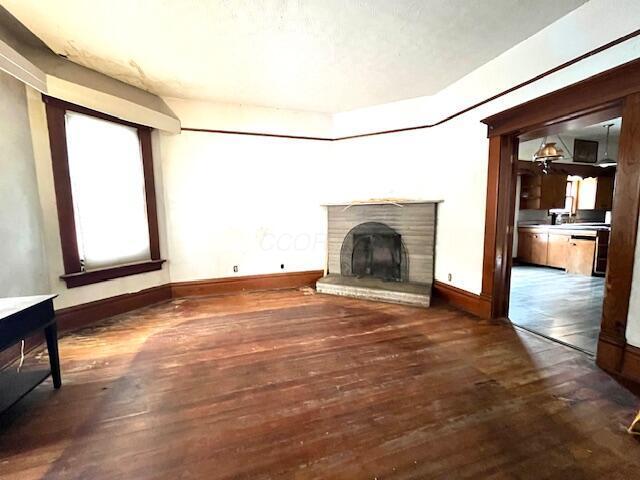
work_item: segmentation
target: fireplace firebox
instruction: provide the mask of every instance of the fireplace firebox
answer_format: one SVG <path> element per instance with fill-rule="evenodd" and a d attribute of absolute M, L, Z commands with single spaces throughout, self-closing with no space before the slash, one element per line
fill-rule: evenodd
<path fill-rule="evenodd" d="M 378 222 L 366 222 L 356 226 L 346 235 L 341 248 L 341 270 L 343 275 L 354 276 L 359 278 L 366 277 L 372 277 L 387 281 L 403 282 L 406 278 L 407 266 L 407 258 L 401 235 L 385 224 Z"/>
<path fill-rule="evenodd" d="M 396 234 L 360 234 L 354 237 L 354 247 L 352 257 L 352 273 L 358 277 L 371 276 L 388 281 L 401 281 L 400 274 L 400 261 L 401 239 L 400 235 Z"/>

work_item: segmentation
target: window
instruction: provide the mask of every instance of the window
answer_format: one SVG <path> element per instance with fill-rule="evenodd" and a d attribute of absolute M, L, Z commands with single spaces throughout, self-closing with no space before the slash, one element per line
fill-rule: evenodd
<path fill-rule="evenodd" d="M 128 275 L 160 269 L 164 260 L 160 259 L 150 134 L 150 128 L 123 121 L 107 115 L 45 96 L 61 239 L 65 273 L 62 277 L 70 288 Z"/>
<path fill-rule="evenodd" d="M 575 214 L 577 210 L 578 206 L 579 192 L 579 187 L 582 177 L 569 175 L 567 178 L 566 190 L 565 203 L 565 210 L 570 214 Z"/>

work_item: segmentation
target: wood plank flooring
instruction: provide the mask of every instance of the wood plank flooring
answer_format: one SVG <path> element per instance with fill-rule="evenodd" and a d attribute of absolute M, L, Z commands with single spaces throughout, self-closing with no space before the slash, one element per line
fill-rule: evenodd
<path fill-rule="evenodd" d="M 513 266 L 512 274 L 509 317 L 514 324 L 527 328 L 533 331 L 576 347 L 595 356 L 600 327 L 604 294 L 604 278 L 580 275 L 567 274 L 562 270 L 544 267 L 530 266 Z"/>
<path fill-rule="evenodd" d="M 426 310 L 291 290 L 177 300 L 134 312 L 60 339 L 64 387 L 54 392 L 48 380 L 0 418 L 0 479 L 239 479 L 293 478 L 298 479 L 418 479 L 439 478 L 636 479 L 640 468 L 640 443 L 624 431 L 640 401 L 599 369 L 584 354 L 503 323 L 483 321 L 443 305 Z M 45 354 L 30 363 L 46 362 Z"/>

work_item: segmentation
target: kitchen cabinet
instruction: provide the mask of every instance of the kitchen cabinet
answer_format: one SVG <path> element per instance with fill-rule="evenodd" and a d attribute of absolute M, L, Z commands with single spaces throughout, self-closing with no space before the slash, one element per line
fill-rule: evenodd
<path fill-rule="evenodd" d="M 547 260 L 546 265 L 551 267 L 560 268 L 566 268 L 567 264 L 568 246 L 569 248 L 570 235 L 554 234 L 549 234 L 548 238 L 547 255 Z"/>
<path fill-rule="evenodd" d="M 518 232 L 518 260 L 525 263 L 564 269 L 569 273 L 585 275 L 603 275 L 606 271 L 608 248 L 609 232 L 605 229 L 590 230 L 566 228 L 561 229 L 545 226 L 534 226 L 532 227 L 519 227 Z"/>
<path fill-rule="evenodd" d="M 523 230 L 519 230 L 518 235 L 518 250 L 517 257 L 521 262 L 530 263 L 532 258 L 531 250 L 533 237 L 533 233 L 528 232 Z"/>
<path fill-rule="evenodd" d="M 544 233 L 533 233 L 531 243 L 531 258 L 530 263 L 541 265 L 547 265 L 547 256 L 548 238 L 548 234 Z"/>
<path fill-rule="evenodd" d="M 569 273 L 584 275 L 591 275 L 594 267 L 594 259 L 596 242 L 592 239 L 578 239 L 572 238 L 568 244 L 568 250 L 566 271 Z"/>
<path fill-rule="evenodd" d="M 612 210 L 613 197 L 615 178 L 616 177 L 610 176 L 606 177 L 598 177 L 594 208 L 600 210 Z"/>
<path fill-rule="evenodd" d="M 520 206 L 521 209 L 541 209 L 564 208 L 566 194 L 567 176 L 563 174 L 551 174 L 547 175 L 521 175 Z"/>
<path fill-rule="evenodd" d="M 518 259 L 523 262 L 533 264 L 546 265 L 547 259 L 547 250 L 548 234 L 535 232 L 520 231 L 518 239 Z"/>

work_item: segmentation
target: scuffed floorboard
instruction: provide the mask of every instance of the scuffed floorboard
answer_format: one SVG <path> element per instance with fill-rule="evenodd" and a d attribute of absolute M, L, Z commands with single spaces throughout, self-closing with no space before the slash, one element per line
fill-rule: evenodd
<path fill-rule="evenodd" d="M 294 290 L 178 300 L 123 315 L 60 340 L 64 387 L 56 393 L 47 381 L 0 418 L 0 479 L 71 478 L 98 479 L 279 478 L 407 479 L 412 478 L 636 478 L 640 469 L 640 442 L 624 432 L 640 401 L 595 366 L 588 356 L 502 323 L 485 322 L 443 305 L 425 309 L 299 292 Z M 31 363 L 46 362 L 46 353 Z"/>

